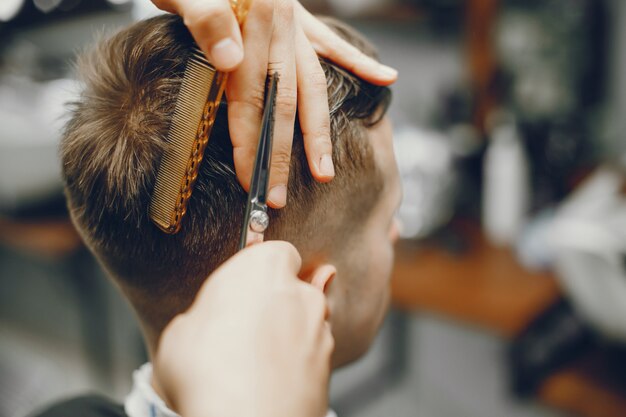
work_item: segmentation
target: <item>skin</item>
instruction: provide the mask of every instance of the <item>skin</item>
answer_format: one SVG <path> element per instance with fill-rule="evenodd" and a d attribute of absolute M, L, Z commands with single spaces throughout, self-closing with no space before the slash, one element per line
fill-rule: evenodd
<path fill-rule="evenodd" d="M 328 322 L 328 308 L 322 291 L 327 283 L 327 277 L 335 275 L 335 268 L 329 265 L 321 265 L 310 276 L 310 284 L 297 279 L 301 264 L 300 254 L 287 242 L 273 241 L 256 244 L 241 251 L 215 271 L 202 287 L 189 310 L 175 318 L 163 331 L 157 352 L 152 359 L 154 370 L 152 385 L 161 398 L 165 400 L 169 407 L 185 417 L 289 417 L 293 416 L 314 417 L 323 416 L 326 412 L 331 353 L 334 345 Z"/>
<path fill-rule="evenodd" d="M 365 80 L 378 85 L 389 85 L 397 79 L 397 71 L 379 63 L 342 39 L 294 0 L 253 0 L 244 25 L 240 30 L 228 0 L 151 0 L 158 8 L 181 16 L 197 43 L 218 69 L 230 73 L 225 92 L 229 102 L 228 118 L 233 145 L 236 172 L 241 185 L 248 191 L 250 182 L 263 107 L 263 88 L 268 69 L 280 71 L 280 79 L 276 104 L 275 132 L 270 173 L 269 205 L 276 209 L 286 205 L 286 186 L 288 179 L 294 123 L 297 107 L 308 161 L 313 177 L 320 182 L 330 181 L 334 176 L 326 80 L 317 55 L 326 57 Z"/>
<path fill-rule="evenodd" d="M 203 286 L 192 306 L 187 312 L 176 317 L 164 330 L 152 361 L 154 366 L 153 387 L 170 407 L 186 417 L 237 416 L 324 416 L 328 402 L 328 381 L 331 367 L 341 366 L 359 358 L 369 347 L 383 320 L 389 304 L 389 284 L 393 263 L 394 245 L 398 238 L 398 224 L 394 216 L 402 196 L 400 180 L 394 155 L 390 120 L 386 117 L 368 131 L 377 164 L 384 178 L 384 188 L 380 199 L 350 253 L 305 266 L 293 246 L 285 242 L 274 241 L 255 244 L 238 253 L 212 274 Z"/>
<path fill-rule="evenodd" d="M 326 292 L 331 315 L 332 328 L 335 339 L 335 351 L 333 355 L 333 367 L 339 367 L 355 360 L 364 354 L 371 344 L 381 325 L 388 307 L 390 295 L 390 281 L 394 257 L 394 245 L 399 236 L 398 225 L 395 215 L 402 197 L 401 182 L 393 150 L 392 125 L 389 118 L 385 117 L 377 124 L 369 129 L 369 136 L 373 147 L 376 163 L 383 176 L 384 187 L 380 200 L 362 229 L 364 234 L 353 240 L 355 244 L 350 253 L 328 258 L 324 261 L 337 266 L 337 275 Z"/>

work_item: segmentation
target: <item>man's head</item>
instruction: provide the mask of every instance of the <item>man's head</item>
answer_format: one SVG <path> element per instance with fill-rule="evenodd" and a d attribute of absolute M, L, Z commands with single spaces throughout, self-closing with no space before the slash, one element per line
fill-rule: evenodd
<path fill-rule="evenodd" d="M 235 177 L 225 106 L 220 110 L 180 233 L 167 236 L 149 221 L 148 208 L 160 158 L 167 145 L 166 138 L 192 40 L 182 21 L 177 16 L 160 16 L 137 24 L 100 43 L 79 60 L 79 72 L 84 82 L 84 91 L 75 105 L 61 145 L 61 152 L 68 204 L 73 220 L 85 241 L 128 298 L 138 314 L 151 344 L 169 320 L 189 306 L 206 277 L 236 251 L 247 196 Z M 390 95 L 386 88 L 373 86 L 330 64 L 322 62 L 328 81 L 335 179 L 327 184 L 316 183 L 309 172 L 300 130 L 296 125 L 292 154 L 287 208 L 270 212 L 271 221 L 265 239 L 280 239 L 292 242 L 301 253 L 304 263 L 302 279 L 310 278 L 320 264 L 331 263 L 337 266 L 337 276 L 327 288 L 336 343 L 335 364 L 345 363 L 359 356 L 369 345 L 382 319 L 387 303 L 388 281 L 392 260 L 393 216 L 400 194 L 397 172 L 393 156 L 389 121 L 383 115 Z M 329 25 L 368 55 L 373 55 L 372 47 L 351 29 L 339 23 L 329 21 Z"/>

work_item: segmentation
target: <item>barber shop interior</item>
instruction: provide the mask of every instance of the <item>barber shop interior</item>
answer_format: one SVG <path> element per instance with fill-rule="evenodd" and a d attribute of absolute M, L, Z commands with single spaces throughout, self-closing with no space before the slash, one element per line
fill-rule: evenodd
<path fill-rule="evenodd" d="M 320 382 L 329 417 L 626 417 L 626 1 L 613 0 L 274 0 L 1 0 L 0 5 L 0 417 L 68 416 L 187 417 L 178 402 L 156 388 L 153 370 L 163 339 L 185 352 L 191 339 L 171 337 L 168 326 L 200 302 L 214 271 L 271 240 L 284 240 L 296 247 L 304 267 L 288 279 L 323 290 L 334 348 L 324 365 L 331 378 Z M 284 320 L 261 320 L 256 333 L 282 344 L 279 351 L 299 351 L 306 339 L 282 335 Z M 241 301 L 221 299 L 227 311 L 207 315 L 208 322 L 238 311 L 246 324 L 256 320 L 244 285 Z M 99 396 L 116 412 L 82 411 L 55 405 L 85 395 Z M 223 363 L 232 351 L 227 331 L 199 355 Z M 273 369 L 259 387 L 283 372 L 296 372 L 271 356 L 255 358 Z M 206 375 L 208 390 L 246 365 Z M 238 401 L 219 405 L 224 411 L 257 397 L 242 386 Z M 279 161 L 289 170 L 288 185 L 276 187 Z M 173 203 L 155 200 L 172 183 Z M 261 7 L 272 6 L 269 24 L 261 24 Z M 274 279 L 248 267 L 253 280 Z M 236 35 L 217 42 L 226 27 Z M 255 87 L 250 85 L 251 74 L 262 74 Z M 286 389 L 278 398 L 296 398 Z M 302 417 L 317 415 L 303 407 Z M 251 342 L 248 355 L 259 354 Z"/>

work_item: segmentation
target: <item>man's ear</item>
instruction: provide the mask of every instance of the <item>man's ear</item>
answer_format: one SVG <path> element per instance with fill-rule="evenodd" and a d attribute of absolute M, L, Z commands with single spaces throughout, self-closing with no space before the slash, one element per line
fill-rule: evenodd
<path fill-rule="evenodd" d="M 337 271 L 334 265 L 328 264 L 321 264 L 313 269 L 309 272 L 303 276 L 301 276 L 301 279 L 309 283 L 320 290 L 325 293 L 335 276 Z"/>

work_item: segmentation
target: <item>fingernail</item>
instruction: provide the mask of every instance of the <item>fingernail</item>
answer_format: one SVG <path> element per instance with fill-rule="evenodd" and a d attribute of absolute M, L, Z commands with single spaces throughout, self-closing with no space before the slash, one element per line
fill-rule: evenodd
<path fill-rule="evenodd" d="M 232 38 L 224 38 L 213 45 L 210 53 L 211 57 L 212 63 L 221 69 L 227 70 L 235 67 L 240 63 L 243 58 L 243 50 Z"/>
<path fill-rule="evenodd" d="M 320 159 L 319 170 L 320 168 L 320 173 L 322 176 L 329 177 L 333 177 L 335 174 L 333 161 L 331 155 L 327 154 L 324 154 Z"/>
<path fill-rule="evenodd" d="M 396 78 L 398 74 L 398 71 L 391 67 L 384 65 L 381 64 L 380 67 L 380 72 L 386 76 L 390 78 Z"/>
<path fill-rule="evenodd" d="M 286 205 L 287 195 L 287 189 L 285 185 L 278 185 L 271 188 L 268 195 L 268 199 L 277 207 L 282 207 Z"/>

